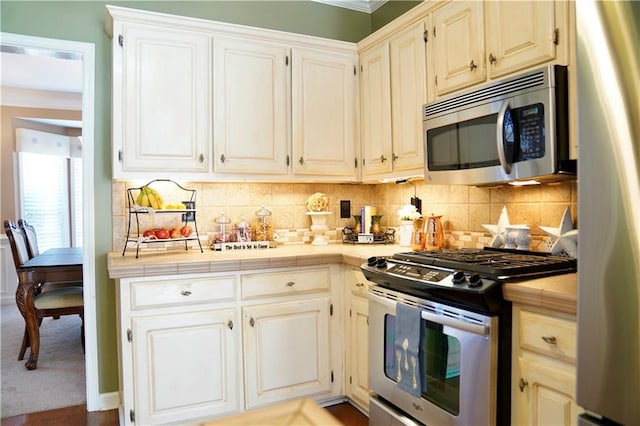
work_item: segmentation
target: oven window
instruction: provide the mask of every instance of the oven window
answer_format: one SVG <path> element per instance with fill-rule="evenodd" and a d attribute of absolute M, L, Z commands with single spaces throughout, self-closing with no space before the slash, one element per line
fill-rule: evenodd
<path fill-rule="evenodd" d="M 460 393 L 460 342 L 456 337 L 445 334 L 442 325 L 427 321 L 422 319 L 422 333 L 424 340 L 421 345 L 422 364 L 421 368 L 422 386 L 422 397 L 443 409 L 454 415 L 459 415 Z M 395 315 L 386 314 L 385 319 L 385 346 L 384 351 L 385 375 L 390 379 L 396 382 L 397 362 L 394 356 L 395 336 Z"/>

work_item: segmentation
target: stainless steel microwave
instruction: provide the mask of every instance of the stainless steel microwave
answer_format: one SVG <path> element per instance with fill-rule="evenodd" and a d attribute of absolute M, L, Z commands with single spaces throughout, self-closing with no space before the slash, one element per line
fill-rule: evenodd
<path fill-rule="evenodd" d="M 424 106 L 425 182 L 440 184 L 459 184 L 483 186 L 509 182 L 531 180 L 544 181 L 575 177 L 577 161 L 569 159 L 569 132 L 567 67 L 552 65 L 507 79 L 489 83 L 465 93 L 442 99 Z"/>

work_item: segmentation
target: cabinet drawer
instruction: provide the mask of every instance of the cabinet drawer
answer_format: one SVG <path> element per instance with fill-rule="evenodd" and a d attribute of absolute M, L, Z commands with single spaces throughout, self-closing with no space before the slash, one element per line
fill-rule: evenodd
<path fill-rule="evenodd" d="M 364 275 L 360 270 L 351 270 L 350 273 L 351 274 L 350 279 L 351 293 L 357 296 L 366 297 L 368 289 L 368 281 Z"/>
<path fill-rule="evenodd" d="M 530 350 L 570 362 L 575 362 L 576 356 L 576 325 L 575 321 L 553 317 L 525 310 L 520 310 L 520 347 L 524 349 Z"/>
<path fill-rule="evenodd" d="M 330 276 L 328 267 L 327 268 L 311 269 L 288 271 L 284 271 L 272 273 L 250 274 L 241 277 L 242 299 L 250 299 L 263 297 L 306 293 L 329 291 Z"/>
<path fill-rule="evenodd" d="M 235 277 L 229 276 L 227 277 L 188 279 L 175 279 L 132 283 L 130 287 L 131 297 L 131 310 L 175 305 L 228 301 L 235 300 Z"/>

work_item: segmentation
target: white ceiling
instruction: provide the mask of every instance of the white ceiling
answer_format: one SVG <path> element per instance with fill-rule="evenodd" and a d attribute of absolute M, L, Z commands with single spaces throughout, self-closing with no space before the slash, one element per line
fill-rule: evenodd
<path fill-rule="evenodd" d="M 4 51 L 0 53 L 1 71 L 1 86 L 23 89 L 75 93 L 82 93 L 82 60 L 63 59 L 47 56 L 18 53 L 9 53 Z"/>

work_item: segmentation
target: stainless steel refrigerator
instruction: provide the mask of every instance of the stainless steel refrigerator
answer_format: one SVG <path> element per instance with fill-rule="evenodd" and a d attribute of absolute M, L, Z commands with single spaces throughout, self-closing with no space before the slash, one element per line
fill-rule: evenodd
<path fill-rule="evenodd" d="M 640 425 L 640 89 L 640 1 L 607 1 L 577 0 L 576 5 L 577 43 L 577 118 L 579 145 L 578 180 L 578 323 L 577 404 L 586 410 L 578 424 L 608 424 L 607 420 L 626 425 Z"/>

